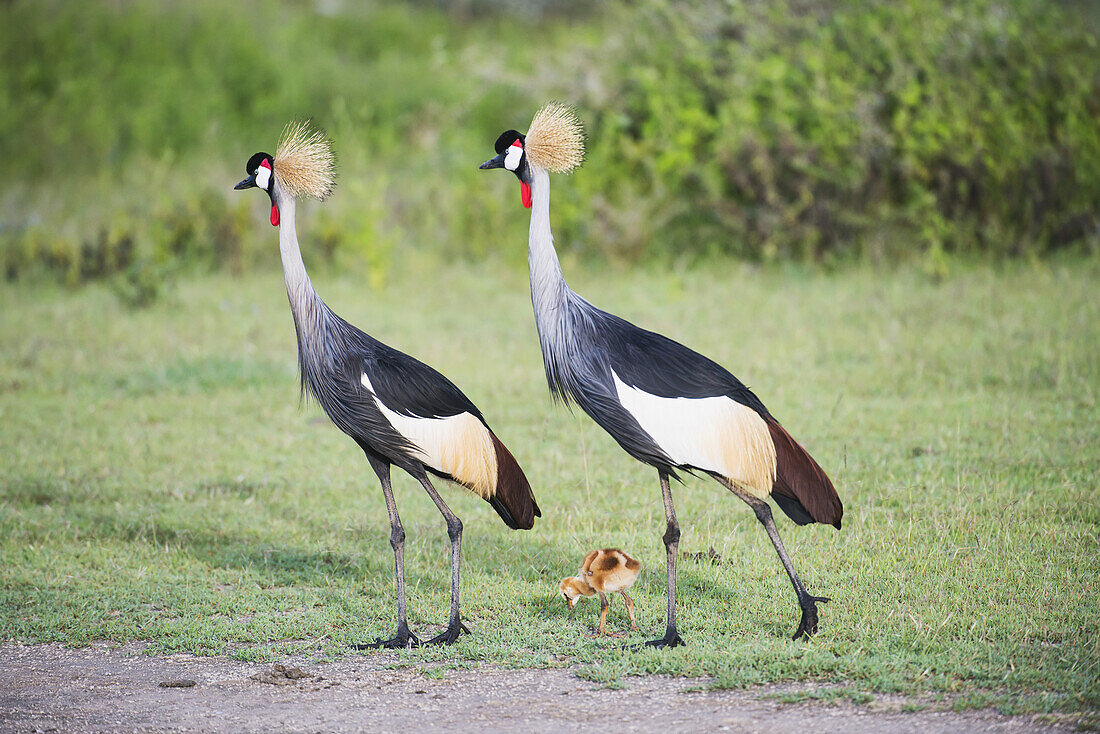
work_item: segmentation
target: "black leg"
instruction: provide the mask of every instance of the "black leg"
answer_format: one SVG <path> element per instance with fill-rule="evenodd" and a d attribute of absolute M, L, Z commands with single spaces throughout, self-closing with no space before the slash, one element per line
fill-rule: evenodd
<path fill-rule="evenodd" d="M 405 585 L 403 555 L 405 535 L 394 498 L 390 480 L 390 464 L 367 453 L 367 457 L 380 480 L 389 516 L 391 529 L 390 542 L 394 552 L 397 587 L 397 631 L 394 637 L 387 640 L 379 638 L 373 643 L 352 645 L 356 649 L 401 648 L 416 647 L 420 642 L 409 630 L 406 618 Z"/>
<path fill-rule="evenodd" d="M 664 637 L 646 642 L 646 646 L 663 647 L 672 647 L 685 644 L 677 632 L 676 605 L 676 568 L 678 545 L 680 532 L 675 513 L 669 481 L 669 476 L 665 471 L 659 470 L 662 493 L 666 517 L 666 530 L 663 538 L 667 555 L 667 623 Z"/>
<path fill-rule="evenodd" d="M 796 593 L 802 613 L 801 620 L 792 639 L 808 639 L 818 631 L 818 612 L 816 604 L 831 601 L 826 597 L 816 597 L 809 594 L 797 574 L 781 540 L 774 522 L 770 506 L 766 501 L 748 494 L 723 477 L 718 477 L 721 483 L 750 506 L 765 529 L 790 579 Z"/>
<path fill-rule="evenodd" d="M 456 641 L 461 634 L 470 632 L 461 621 L 459 609 L 460 570 L 462 522 L 454 515 L 422 470 L 417 477 L 447 522 L 448 535 L 451 542 L 451 603 L 448 627 L 444 632 L 428 640 L 423 644 L 450 644 Z"/>

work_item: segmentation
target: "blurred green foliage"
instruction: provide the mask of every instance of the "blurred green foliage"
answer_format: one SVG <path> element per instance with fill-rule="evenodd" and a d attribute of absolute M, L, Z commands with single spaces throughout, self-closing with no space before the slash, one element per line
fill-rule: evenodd
<path fill-rule="evenodd" d="M 1100 208 L 1100 69 L 1096 37 L 1052 3 L 1011 0 L 879 2 L 830 0 L 749 3 L 726 0 L 645 0 L 631 5 L 607 72 L 608 88 L 586 98 L 592 108 L 590 174 L 577 179 L 581 198 L 596 202 L 597 215 L 576 218 L 584 231 L 632 251 L 661 248 L 735 252 L 751 258 L 819 259 L 856 254 L 894 258 L 906 247 L 928 252 L 988 253 L 998 256 L 1039 253 L 1097 238 Z"/>
<path fill-rule="evenodd" d="M 341 163 L 338 195 L 299 220 L 308 260 L 364 269 L 375 284 L 415 250 L 449 259 L 497 256 L 518 264 L 524 257 L 526 221 L 512 180 L 475 171 L 501 129 L 524 128 L 538 104 L 553 97 L 578 103 L 589 132 L 589 162 L 576 176 L 555 181 L 555 226 L 563 249 L 614 259 L 704 257 L 712 253 L 821 262 L 921 258 L 935 272 L 956 254 L 1005 257 L 1100 247 L 1100 72 L 1095 35 L 1077 9 L 1033 0 L 919 1 L 891 5 L 859 0 L 790 0 L 768 4 L 713 0 L 638 0 L 586 10 L 571 0 L 531 5 L 504 0 L 428 1 L 412 5 L 323 2 L 26 2 L 0 4 L 0 155 L 6 175 L 0 187 L 0 266 L 8 279 L 38 273 L 72 284 L 120 273 L 168 272 L 178 266 L 243 270 L 277 258 L 259 196 L 230 192 L 251 152 L 272 149 L 285 122 L 311 116 L 333 136 Z"/>

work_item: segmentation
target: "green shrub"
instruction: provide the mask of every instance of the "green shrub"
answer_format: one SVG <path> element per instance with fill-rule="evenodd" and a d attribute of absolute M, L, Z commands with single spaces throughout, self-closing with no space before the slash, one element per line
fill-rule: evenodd
<path fill-rule="evenodd" d="M 1031 257 L 1066 248 L 1100 248 L 1100 75 L 1096 37 L 1073 11 L 1038 0 L 872 2 L 868 0 L 637 0 L 585 9 L 573 0 L 541 0 L 536 6 L 504 0 L 422 0 L 413 4 L 346 4 L 332 14 L 298 2 L 221 3 L 130 0 L 109 4 L 19 0 L 0 4 L 0 156 L 7 176 L 1 184 L 0 261 L 7 279 L 39 273 L 73 285 L 122 273 L 132 281 L 183 267 L 237 271 L 279 261 L 262 195 L 231 192 L 250 154 L 273 147 L 286 120 L 311 116 L 333 136 L 339 160 L 337 195 L 299 220 L 306 261 L 367 270 L 376 285 L 413 249 L 447 259 L 498 257 L 517 265 L 525 258 L 526 220 L 511 180 L 476 171 L 501 129 L 525 127 L 539 103 L 555 97 L 578 103 L 588 131 L 588 161 L 578 175 L 555 182 L 554 217 L 559 246 L 578 255 L 624 260 L 731 255 L 758 260 L 791 259 L 829 264 L 856 258 L 891 261 L 917 254 L 930 274 L 941 275 L 954 256 Z"/>
<path fill-rule="evenodd" d="M 625 252 L 723 251 L 761 259 L 895 255 L 915 241 L 927 253 L 989 253 L 998 256 L 1045 252 L 1097 237 L 1100 207 L 1100 68 L 1096 38 L 1052 4 L 1019 0 L 873 2 L 869 0 L 835 0 L 744 3 L 727 0 L 644 0 L 626 10 L 621 33 L 610 36 L 600 53 L 606 90 L 586 96 L 592 145 L 586 173 L 576 181 L 595 211 L 574 221 L 576 236 L 614 243 Z"/>
<path fill-rule="evenodd" d="M 122 304 L 135 309 L 146 308 L 159 301 L 172 283 L 174 272 L 170 266 L 143 257 L 131 263 L 110 280 L 111 289 Z"/>

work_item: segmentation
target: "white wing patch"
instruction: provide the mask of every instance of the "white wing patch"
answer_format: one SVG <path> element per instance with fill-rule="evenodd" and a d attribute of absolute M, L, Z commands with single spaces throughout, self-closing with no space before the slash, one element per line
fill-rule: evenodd
<path fill-rule="evenodd" d="M 489 431 L 478 418 L 467 412 L 444 418 L 426 418 L 403 415 L 390 409 L 378 398 L 366 373 L 361 375 L 361 383 L 372 395 L 380 410 L 396 431 L 417 448 L 416 457 L 429 467 L 452 476 L 472 491 L 485 499 L 493 496 L 496 490 L 497 470 L 496 452 Z"/>
<path fill-rule="evenodd" d="M 724 396 L 700 398 L 668 398 L 656 396 L 627 385 L 612 371 L 619 400 L 663 451 L 676 463 L 718 473 L 738 484 L 754 495 L 764 497 L 770 494 L 776 477 L 776 458 L 775 449 L 766 422 L 752 409 Z"/>

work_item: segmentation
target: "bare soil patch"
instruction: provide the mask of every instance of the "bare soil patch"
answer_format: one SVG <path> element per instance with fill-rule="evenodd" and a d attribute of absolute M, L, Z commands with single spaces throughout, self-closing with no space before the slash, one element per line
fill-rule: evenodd
<path fill-rule="evenodd" d="M 1032 717 L 1006 717 L 990 711 L 901 711 L 910 699 L 878 695 L 873 703 L 858 706 L 848 702 L 783 704 L 766 696 L 793 689 L 769 687 L 743 691 L 698 691 L 707 681 L 653 676 L 629 679 L 625 690 L 608 690 L 582 680 L 566 669 L 512 670 L 486 666 L 468 670 L 441 670 L 426 666 L 395 669 L 396 656 L 384 653 L 350 657 L 336 662 L 312 664 L 305 660 L 287 660 L 275 665 L 184 655 L 148 656 L 138 644 L 70 649 L 61 645 L 0 644 L 0 730 L 18 732 L 196 731 L 211 732 L 270 731 L 302 732 L 385 731 L 519 731 L 556 733 L 580 731 L 700 731 L 885 733 L 910 732 L 985 732 L 996 733 L 1072 731 L 1069 721 L 1052 723 Z"/>

